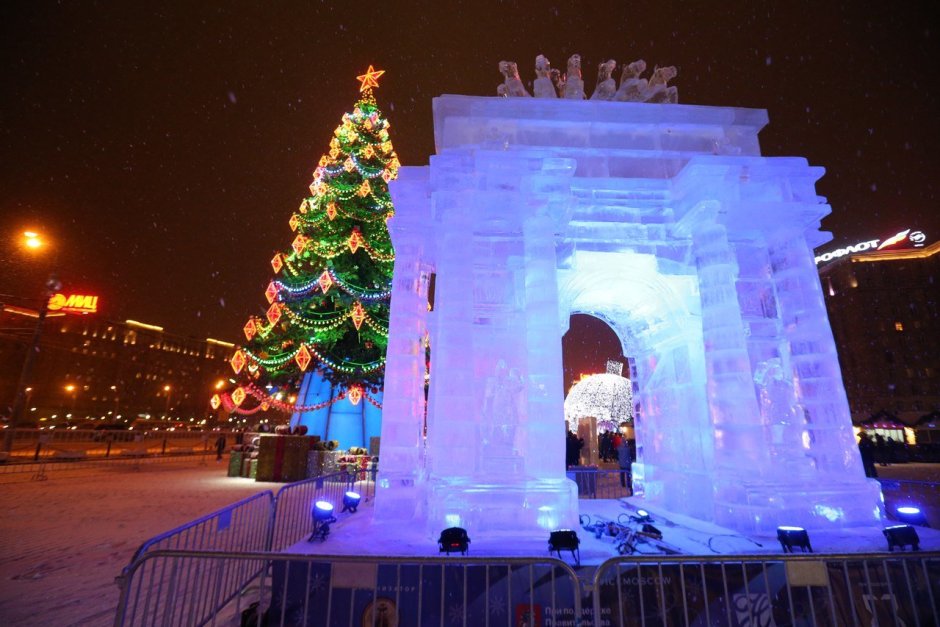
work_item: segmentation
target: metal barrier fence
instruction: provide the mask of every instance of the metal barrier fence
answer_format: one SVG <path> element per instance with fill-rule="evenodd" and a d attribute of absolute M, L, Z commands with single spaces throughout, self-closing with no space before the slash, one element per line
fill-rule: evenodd
<path fill-rule="evenodd" d="M 553 558 L 398 558 L 242 553 L 158 551 L 148 553 L 129 567 L 115 617 L 115 626 L 136 625 L 299 625 L 310 626 L 343 625 L 462 626 L 575 625 L 581 613 L 581 588 L 572 567 Z M 236 570 L 256 571 L 257 576 L 236 591 L 228 583 Z"/>
<path fill-rule="evenodd" d="M 376 468 L 374 466 L 368 470 L 353 470 L 340 472 L 287 484 L 278 491 L 274 501 L 274 520 L 271 550 L 276 551 L 284 550 L 308 536 L 311 530 L 311 504 L 317 500 L 326 500 L 333 504 L 335 512 L 339 512 L 343 501 L 344 492 L 351 490 L 360 493 L 363 505 L 374 497 Z"/>
<path fill-rule="evenodd" d="M 131 564 L 145 554 L 153 551 L 162 550 L 224 551 L 228 552 L 245 551 L 249 552 L 270 550 L 272 516 L 274 509 L 273 494 L 270 490 L 266 490 L 169 531 L 149 539 L 138 548 L 131 560 Z"/>
<path fill-rule="evenodd" d="M 374 469 L 345 471 L 284 485 L 275 497 L 271 491 L 262 492 L 150 539 L 138 549 L 118 580 L 123 589 L 127 588 L 129 575 L 136 563 L 152 553 L 161 551 L 218 552 L 228 555 L 256 552 L 281 551 L 308 536 L 311 530 L 310 504 L 316 500 L 329 500 L 338 512 L 346 490 L 356 490 L 366 502 L 374 497 Z M 219 610 L 213 603 L 230 599 L 259 576 L 262 564 L 254 562 L 211 561 L 205 563 L 185 562 L 185 571 L 179 571 L 176 564 L 163 564 L 159 570 L 146 571 L 147 580 L 159 590 L 173 590 L 185 597 L 177 608 L 186 606 L 182 614 L 171 613 L 163 618 L 173 618 L 168 624 L 201 624 L 205 613 Z M 152 618 L 151 601 L 152 591 L 139 591 L 143 614 Z M 215 587 L 210 591 L 201 585 L 191 585 L 190 578 L 215 579 Z"/>
<path fill-rule="evenodd" d="M 566 472 L 567 477 L 577 483 L 579 499 L 616 499 L 631 496 L 630 479 L 628 474 L 619 470 L 614 470 L 591 468 L 569 468 Z M 624 486 L 620 483 L 622 479 Z"/>
<path fill-rule="evenodd" d="M 598 566 L 591 586 L 582 585 L 571 566 L 553 558 L 375 557 L 174 551 L 152 551 L 133 563 L 127 571 L 115 619 L 116 627 L 128 625 L 325 625 L 506 626 L 526 625 L 640 627 L 674 625 L 766 625 L 841 626 L 898 625 L 927 627 L 940 624 L 940 553 L 723 557 L 613 558 Z"/>
<path fill-rule="evenodd" d="M 147 466 L 158 464 L 179 464 L 206 465 L 206 454 L 200 452 L 187 454 L 145 455 L 112 457 L 105 459 L 80 460 L 73 461 L 43 459 L 39 461 L 31 462 L 0 463 L 0 483 L 29 480 L 39 481 L 48 479 L 50 474 L 60 475 L 87 472 L 103 469 L 122 469 L 138 471 Z"/>
<path fill-rule="evenodd" d="M 807 626 L 884 625 L 931 626 L 940 624 L 940 553 L 890 555 L 883 554 L 740 557 L 639 558 L 621 557 L 608 560 L 598 567 L 593 581 L 593 615 L 612 627 L 676 625 L 801 625 Z"/>
<path fill-rule="evenodd" d="M 57 429 L 14 429 L 12 437 L 12 449 L 7 461 L 36 461 L 42 459 L 71 460 L 100 459 L 123 455 L 146 455 L 180 453 L 192 454 L 207 451 L 221 432 L 173 431 L 166 430 L 148 431 L 77 429 L 61 428 Z M 231 434 L 226 433 L 231 444 Z"/>

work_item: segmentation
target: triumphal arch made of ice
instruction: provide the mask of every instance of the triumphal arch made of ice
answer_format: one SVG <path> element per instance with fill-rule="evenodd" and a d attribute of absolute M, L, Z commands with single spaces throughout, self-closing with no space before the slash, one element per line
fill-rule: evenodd
<path fill-rule="evenodd" d="M 375 521 L 425 523 L 429 532 L 460 525 L 477 534 L 530 533 L 577 525 L 577 493 L 565 474 L 561 339 L 572 313 L 591 313 L 610 323 L 636 364 L 638 458 L 633 471 L 637 493 L 669 510 L 743 530 L 769 530 L 783 524 L 817 527 L 872 524 L 881 517 L 879 486 L 863 474 L 812 250 L 829 239 L 819 222 L 831 210 L 814 188 L 823 171 L 800 158 L 760 156 L 758 133 L 768 120 L 765 110 L 664 104 L 445 95 L 434 100 L 436 152 L 427 167 L 405 167 L 390 188 L 397 212 L 389 224 L 396 252 Z M 429 400 L 425 408 L 425 341 L 431 348 Z M 434 307 L 429 311 L 427 290 L 434 274 Z M 427 411 L 427 438 L 421 434 Z"/>

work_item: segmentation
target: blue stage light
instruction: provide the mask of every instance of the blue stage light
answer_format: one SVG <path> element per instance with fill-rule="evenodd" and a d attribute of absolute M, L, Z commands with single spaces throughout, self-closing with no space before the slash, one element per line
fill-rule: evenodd
<path fill-rule="evenodd" d="M 548 543 L 549 552 L 557 552 L 560 560 L 562 550 L 570 550 L 577 565 L 580 565 L 579 545 L 580 541 L 575 530 L 561 529 L 560 530 L 551 531 Z"/>
<path fill-rule="evenodd" d="M 781 526 L 777 528 L 777 536 L 782 548 L 785 553 L 793 553 L 795 548 L 799 548 L 803 552 L 813 552 L 811 546 L 808 533 L 804 528 L 791 526 Z"/>
<path fill-rule="evenodd" d="M 913 525 L 925 526 L 929 526 L 929 525 L 924 514 L 920 508 L 913 506 L 901 506 L 896 508 L 896 517 L 901 522 Z"/>
<path fill-rule="evenodd" d="M 641 523 L 650 523 L 654 521 L 651 515 L 647 510 L 643 509 L 637 509 L 635 515 L 629 516 L 633 521 Z"/>
<path fill-rule="evenodd" d="M 355 513 L 361 500 L 361 496 L 359 493 L 352 491 L 347 491 L 344 495 L 342 512 L 349 511 Z"/>
<path fill-rule="evenodd" d="M 312 532 L 307 542 L 313 541 L 314 538 L 319 537 L 321 541 L 325 541 L 330 531 L 330 524 L 337 521 L 333 514 L 333 506 L 330 502 L 321 500 L 315 502 L 311 510 L 312 524 Z"/>
<path fill-rule="evenodd" d="M 315 502 L 313 510 L 313 515 L 316 520 L 325 521 L 333 516 L 333 505 L 329 502 L 320 500 Z"/>
<path fill-rule="evenodd" d="M 468 546 L 470 540 L 465 529 L 458 527 L 451 527 L 442 531 L 438 540 L 439 546 L 439 552 L 444 552 L 448 554 L 452 552 L 461 552 L 464 556 L 468 550 Z"/>
<path fill-rule="evenodd" d="M 911 549 L 915 551 L 919 550 L 919 537 L 913 526 L 908 524 L 890 526 L 882 530 L 888 542 L 888 550 L 892 551 L 895 546 L 903 550 L 905 546 L 911 546 Z"/>

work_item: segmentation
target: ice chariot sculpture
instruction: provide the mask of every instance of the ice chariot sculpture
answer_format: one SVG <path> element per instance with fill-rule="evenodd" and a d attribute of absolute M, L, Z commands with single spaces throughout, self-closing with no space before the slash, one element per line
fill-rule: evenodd
<path fill-rule="evenodd" d="M 783 523 L 811 528 L 874 524 L 882 515 L 879 485 L 864 477 L 812 250 L 831 238 L 819 225 L 830 209 L 814 188 L 823 171 L 800 158 L 761 156 L 757 133 L 769 121 L 765 110 L 738 108 L 584 100 L 442 96 L 433 101 L 436 152 L 427 167 L 404 167 L 391 190 L 397 213 L 388 223 L 396 251 L 375 521 L 426 525 L 430 535 L 457 525 L 474 534 L 538 534 L 577 524 L 577 487 L 565 477 L 561 340 L 573 312 L 597 315 L 613 328 L 636 365 L 638 458 L 633 473 L 637 493 L 669 510 L 746 531 L 770 531 Z M 425 342 L 430 344 L 430 388 L 425 407 Z M 434 311 L 428 309 L 428 285 L 434 275 Z"/>

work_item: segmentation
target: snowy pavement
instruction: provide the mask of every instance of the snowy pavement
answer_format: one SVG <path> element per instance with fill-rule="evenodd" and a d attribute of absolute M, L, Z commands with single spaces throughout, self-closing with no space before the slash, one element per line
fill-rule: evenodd
<path fill-rule="evenodd" d="M 50 473 L 48 481 L 25 481 L 0 484 L 3 514 L 0 518 L 0 625 L 21 626 L 112 625 L 119 592 L 114 580 L 138 548 L 147 539 L 258 492 L 278 488 L 281 484 L 257 483 L 248 479 L 226 478 L 226 467 L 211 460 L 203 467 L 196 458 L 191 464 L 153 465 L 137 472 L 126 466 L 90 470 L 79 477 Z"/>

